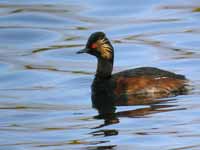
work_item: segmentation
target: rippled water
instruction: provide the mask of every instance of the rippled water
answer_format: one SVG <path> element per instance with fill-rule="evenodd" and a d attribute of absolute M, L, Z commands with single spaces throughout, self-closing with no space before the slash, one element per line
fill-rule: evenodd
<path fill-rule="evenodd" d="M 143 150 L 168 149 L 173 150 L 200 149 L 200 103 L 199 99 L 200 93 L 200 50 L 200 3 L 195 0 L 165 0 L 161 1 L 153 0 L 134 0 L 118 1 L 101 0 L 96 1 L 64 0 L 55 1 L 45 0 L 41 1 L 13 0 L 0 0 L 0 7 L 0 106 L 0 149 L 4 150 L 19 149 L 100 149 L 139 149 Z M 96 59 L 87 55 L 76 55 L 75 52 L 83 47 L 92 31 L 104 31 L 114 44 L 115 52 L 115 72 L 141 66 L 154 66 L 186 75 L 191 82 L 191 91 L 186 95 L 169 98 L 161 105 L 117 106 L 117 115 L 120 123 L 103 126 L 104 120 L 95 118 L 98 112 L 91 107 L 90 88 L 96 68 Z"/>

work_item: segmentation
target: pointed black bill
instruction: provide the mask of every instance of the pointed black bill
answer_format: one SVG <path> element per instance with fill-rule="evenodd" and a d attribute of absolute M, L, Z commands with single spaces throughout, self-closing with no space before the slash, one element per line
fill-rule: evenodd
<path fill-rule="evenodd" d="M 88 48 L 84 48 L 84 49 L 77 51 L 76 54 L 86 53 L 90 50 Z"/>

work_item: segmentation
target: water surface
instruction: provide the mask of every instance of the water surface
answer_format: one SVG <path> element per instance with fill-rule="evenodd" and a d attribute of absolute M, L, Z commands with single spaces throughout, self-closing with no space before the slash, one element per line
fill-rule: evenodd
<path fill-rule="evenodd" d="M 47 150 L 62 149 L 137 149 L 145 150 L 166 149 L 174 150 L 200 149 L 200 122 L 199 115 L 200 103 L 199 99 L 200 93 L 200 66 L 200 4 L 194 0 L 165 0 L 161 1 L 153 0 L 132 0 L 120 1 L 100 0 L 96 1 L 64 0 L 55 1 L 45 0 L 41 1 L 13 0 L 1 0 L 0 5 L 0 86 L 0 149 L 43 149 Z M 76 55 L 75 52 L 83 48 L 89 35 L 96 31 L 104 31 L 114 44 L 115 52 L 115 72 L 131 68 L 145 66 L 153 66 L 183 74 L 190 80 L 190 90 L 188 94 L 162 99 L 166 103 L 152 105 L 122 106 L 117 106 L 117 115 L 119 123 L 103 126 L 105 120 L 95 118 L 98 112 L 91 107 L 90 88 L 96 68 L 96 60 L 90 55 Z"/>

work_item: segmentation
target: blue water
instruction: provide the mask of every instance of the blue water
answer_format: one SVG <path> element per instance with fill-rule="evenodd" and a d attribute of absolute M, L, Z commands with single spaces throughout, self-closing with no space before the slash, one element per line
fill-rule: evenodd
<path fill-rule="evenodd" d="M 38 1 L 28 0 L 0 0 L 0 7 L 0 121 L 0 149 L 4 150 L 27 149 L 49 150 L 62 149 L 131 149 L 151 150 L 160 149 L 173 150 L 200 149 L 200 118 L 200 103 L 199 99 L 200 93 L 200 50 L 200 4 L 195 0 L 165 0 L 161 1 L 153 0 L 129 0 L 123 1 L 99 0 L 95 1 L 65 0 L 52 1 L 48 0 Z M 142 66 L 153 66 L 183 74 L 190 80 L 190 90 L 189 94 L 163 99 L 167 102 L 161 105 L 118 106 L 117 110 L 119 123 L 100 127 L 104 123 L 104 119 L 96 119 L 97 111 L 92 108 L 90 87 L 96 70 L 96 59 L 88 55 L 75 55 L 76 51 L 84 47 L 89 35 L 96 31 L 104 31 L 112 42 L 115 49 L 115 61 L 114 72 Z"/>

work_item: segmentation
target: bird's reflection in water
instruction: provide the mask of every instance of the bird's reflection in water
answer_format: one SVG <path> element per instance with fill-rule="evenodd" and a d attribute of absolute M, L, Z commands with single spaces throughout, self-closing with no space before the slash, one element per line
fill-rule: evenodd
<path fill-rule="evenodd" d="M 174 108 L 178 105 L 173 105 L 168 103 L 171 101 L 175 102 L 175 99 L 158 99 L 164 97 L 166 97 L 160 94 L 155 96 L 149 97 L 131 95 L 124 97 L 119 98 L 121 99 L 106 99 L 104 95 L 103 99 L 100 98 L 100 97 L 93 99 L 92 100 L 93 107 L 98 110 L 98 115 L 93 118 L 100 119 L 104 119 L 104 123 L 94 128 L 100 128 L 107 125 L 119 123 L 120 122 L 119 117 L 130 117 L 134 118 L 143 117 L 148 116 L 146 115 L 162 112 L 173 111 L 183 109 L 181 108 Z M 131 110 L 116 112 L 116 107 L 119 106 L 135 106 L 138 105 L 144 105 L 148 107 Z M 108 135 L 111 134 L 111 136 L 113 132 L 112 130 L 109 134 L 109 131 L 104 131 L 100 130 L 99 132 L 104 133 L 104 135 Z M 117 134 L 117 130 L 113 133 Z"/>

